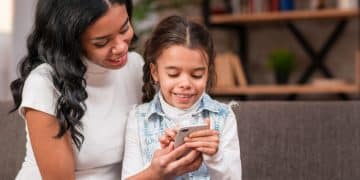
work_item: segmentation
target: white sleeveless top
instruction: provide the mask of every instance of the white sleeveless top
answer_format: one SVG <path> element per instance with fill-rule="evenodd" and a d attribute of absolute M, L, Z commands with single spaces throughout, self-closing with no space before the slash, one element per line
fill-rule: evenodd
<path fill-rule="evenodd" d="M 108 70 L 88 61 L 88 69 L 85 76 L 87 83 L 86 89 L 88 96 L 85 102 L 87 106 L 87 110 L 81 120 L 83 124 L 83 129 L 82 133 L 85 138 L 80 151 L 77 151 L 74 145 L 74 150 L 76 165 L 76 179 L 81 180 L 114 180 L 120 179 L 121 171 L 121 162 L 123 157 L 124 139 L 127 115 L 133 104 L 138 104 L 141 100 L 142 71 L 143 59 L 139 54 L 131 52 L 128 56 L 128 61 L 126 65 L 120 69 L 116 70 Z M 24 119 L 23 112 L 23 108 L 28 107 L 55 116 L 55 107 L 59 94 L 52 82 L 51 77 L 52 67 L 45 63 L 40 65 L 32 71 L 25 82 L 23 90 L 21 107 L 19 109 L 20 114 Z M 41 176 L 36 163 L 29 138 L 27 127 L 26 128 L 26 156 L 21 168 L 16 178 L 18 180 L 40 180 Z"/>

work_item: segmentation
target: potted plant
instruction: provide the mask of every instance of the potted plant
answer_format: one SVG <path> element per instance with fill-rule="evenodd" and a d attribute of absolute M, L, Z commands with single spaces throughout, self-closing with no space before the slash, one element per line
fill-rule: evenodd
<path fill-rule="evenodd" d="M 274 71 L 275 79 L 278 84 L 285 84 L 288 82 L 290 75 L 295 68 L 295 54 L 286 49 L 277 49 L 273 51 L 272 51 L 269 57 L 268 62 L 268 66 Z"/>

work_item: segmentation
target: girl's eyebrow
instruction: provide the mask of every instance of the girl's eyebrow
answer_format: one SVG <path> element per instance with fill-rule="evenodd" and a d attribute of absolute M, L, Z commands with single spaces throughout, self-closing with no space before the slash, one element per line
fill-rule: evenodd
<path fill-rule="evenodd" d="M 195 68 L 192 70 L 197 71 L 205 71 L 207 69 L 204 67 L 197 67 L 199 68 Z"/>
<path fill-rule="evenodd" d="M 164 68 L 167 70 L 177 70 L 181 68 L 174 66 L 173 66 L 168 66 Z M 207 69 L 204 67 L 200 67 L 192 69 L 192 71 L 204 71 Z"/>
<path fill-rule="evenodd" d="M 107 35 L 101 36 L 100 37 L 96 37 L 91 39 L 92 41 L 96 40 L 94 41 L 98 40 L 102 40 L 107 38 L 111 36 L 111 34 Z M 127 18 L 123 24 L 122 24 L 120 29 L 122 29 L 127 25 L 129 21 L 129 17 L 127 17 Z"/>
<path fill-rule="evenodd" d="M 180 69 L 178 67 L 174 66 L 168 66 L 164 68 L 167 70 L 175 70 Z"/>

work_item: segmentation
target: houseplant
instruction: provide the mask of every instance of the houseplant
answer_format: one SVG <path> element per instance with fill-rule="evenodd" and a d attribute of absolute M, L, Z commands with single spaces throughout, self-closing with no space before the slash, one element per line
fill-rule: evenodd
<path fill-rule="evenodd" d="M 287 49 L 277 49 L 272 51 L 269 57 L 268 62 L 268 66 L 273 70 L 276 82 L 279 84 L 285 84 L 288 82 L 290 75 L 295 68 L 295 55 Z"/>

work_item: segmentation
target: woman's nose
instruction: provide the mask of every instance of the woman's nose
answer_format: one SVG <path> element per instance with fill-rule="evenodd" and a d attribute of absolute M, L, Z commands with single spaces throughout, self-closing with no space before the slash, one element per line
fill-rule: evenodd
<path fill-rule="evenodd" d="M 116 42 L 113 48 L 112 49 L 112 53 L 117 55 L 118 54 L 122 54 L 127 51 L 128 47 L 128 43 L 124 40 L 119 38 L 117 38 Z"/>

